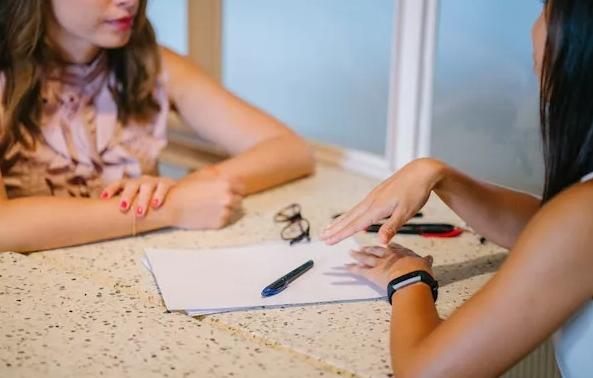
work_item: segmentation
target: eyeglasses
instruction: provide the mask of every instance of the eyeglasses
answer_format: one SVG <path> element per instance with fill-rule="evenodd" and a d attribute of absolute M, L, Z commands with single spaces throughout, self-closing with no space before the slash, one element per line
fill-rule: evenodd
<path fill-rule="evenodd" d="M 305 240 L 310 242 L 310 226 L 309 221 L 302 217 L 300 205 L 295 203 L 288 206 L 281 210 L 275 215 L 274 219 L 276 223 L 288 223 L 281 232 L 281 236 L 283 240 L 289 241 L 291 245 Z"/>

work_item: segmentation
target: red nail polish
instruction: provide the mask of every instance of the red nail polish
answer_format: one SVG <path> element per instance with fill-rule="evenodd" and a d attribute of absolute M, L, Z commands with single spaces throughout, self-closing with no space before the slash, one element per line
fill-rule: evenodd
<path fill-rule="evenodd" d="M 138 215 L 142 215 L 143 213 L 143 209 L 142 207 L 138 207 L 136 211 Z"/>
<path fill-rule="evenodd" d="M 128 206 L 126 201 L 122 201 L 120 204 L 120 206 L 122 209 L 126 209 Z"/>
<path fill-rule="evenodd" d="M 101 195 L 101 199 L 102 198 L 104 199 L 108 197 L 108 193 L 107 192 L 103 192 Z"/>
<path fill-rule="evenodd" d="M 153 202 L 153 207 L 156 208 L 159 206 L 159 201 L 158 199 L 154 199 Z"/>

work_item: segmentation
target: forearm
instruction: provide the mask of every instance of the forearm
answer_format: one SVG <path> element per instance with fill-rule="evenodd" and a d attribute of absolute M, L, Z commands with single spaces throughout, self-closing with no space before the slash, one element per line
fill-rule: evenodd
<path fill-rule="evenodd" d="M 0 201 L 0 251 L 25 252 L 63 247 L 132 235 L 134 224 L 134 214 L 131 210 L 125 215 L 119 210 L 116 199 L 106 200 L 79 198 L 32 197 L 19 199 Z M 135 218 L 135 230 L 139 233 L 169 226 L 167 212 L 164 208 L 157 211 L 150 211 L 144 218 Z"/>
<path fill-rule="evenodd" d="M 415 284 L 395 293 L 392 298 L 392 310 L 390 335 L 392 368 L 396 377 L 417 377 L 418 369 L 422 368 L 424 356 L 417 354 L 417 347 L 428 335 L 434 331 L 441 321 L 438 315 L 430 289 L 426 284 Z"/>
<path fill-rule="evenodd" d="M 508 248 L 513 246 L 518 237 L 528 222 L 540 207 L 540 200 L 534 196 L 477 180 L 454 169 L 443 165 L 440 174 L 441 178 L 433 190 L 443 201 L 477 233 L 499 245 Z"/>
<path fill-rule="evenodd" d="M 240 178 L 245 187 L 244 195 L 262 191 L 300 178 L 312 174 L 314 170 L 314 161 L 309 146 L 303 141 L 290 134 L 265 141 L 250 149 L 216 165 L 217 170 L 221 173 Z"/>

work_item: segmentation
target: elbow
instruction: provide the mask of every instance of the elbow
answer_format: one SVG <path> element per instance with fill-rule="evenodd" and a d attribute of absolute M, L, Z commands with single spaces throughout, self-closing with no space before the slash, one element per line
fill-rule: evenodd
<path fill-rule="evenodd" d="M 17 247 L 11 243 L 10 242 L 7 237 L 3 232 L 0 232 L 0 253 L 7 252 L 27 252 L 25 251 L 19 251 L 18 248 L 14 248 Z M 0 224 L 0 227 L 2 227 L 2 224 Z"/>
<path fill-rule="evenodd" d="M 315 161 L 313 151 L 311 146 L 307 143 L 303 141 L 302 153 L 301 164 L 304 177 L 305 176 L 309 176 L 315 174 Z"/>
<path fill-rule="evenodd" d="M 11 240 L 5 232 L 0 232 L 0 253 L 6 252 L 21 253 L 31 252 L 22 245 L 20 245 L 13 240 Z M 5 226 L 0 221 L 0 227 Z"/>
<path fill-rule="evenodd" d="M 6 218 L 3 211 L 0 208 L 0 253 L 5 252 L 16 252 L 14 251 L 13 251 L 13 247 L 10 243 L 10 239 L 9 241 L 7 226 L 5 220 Z"/>
<path fill-rule="evenodd" d="M 299 172 L 299 176 L 309 176 L 315 174 L 315 160 L 314 156 L 313 149 L 310 144 L 303 139 L 295 135 L 292 142 L 294 146 L 293 151 L 295 170 Z"/>
<path fill-rule="evenodd" d="M 27 248 L 27 243 L 23 240 L 18 240 L 19 238 L 15 236 L 15 231 L 14 227 L 11 227 L 11 217 L 0 207 L 0 253 L 6 252 L 21 253 L 31 252 L 31 250 Z"/>

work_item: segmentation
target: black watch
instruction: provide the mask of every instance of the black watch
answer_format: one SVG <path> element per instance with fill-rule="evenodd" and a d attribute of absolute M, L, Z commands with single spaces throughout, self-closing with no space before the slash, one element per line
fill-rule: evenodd
<path fill-rule="evenodd" d="M 388 285 L 387 290 L 388 294 L 387 297 L 390 304 L 392 304 L 392 297 L 394 293 L 398 290 L 416 283 L 418 282 L 422 282 L 428 285 L 431 289 L 434 300 L 436 302 L 438 295 L 438 283 L 430 274 L 425 271 L 418 270 L 401 276 L 392 280 Z"/>

